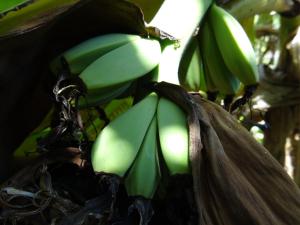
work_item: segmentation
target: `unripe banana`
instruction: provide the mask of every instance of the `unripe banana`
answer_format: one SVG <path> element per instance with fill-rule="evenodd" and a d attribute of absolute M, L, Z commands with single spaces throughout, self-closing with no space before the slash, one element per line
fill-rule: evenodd
<path fill-rule="evenodd" d="M 199 38 L 200 44 L 202 51 L 202 55 L 206 65 L 207 65 L 208 75 L 219 92 L 220 93 L 226 95 L 235 95 L 240 85 L 239 80 L 230 72 L 225 64 L 217 44 L 212 30 L 207 20 L 201 28 L 200 34 L 198 38 Z"/>
<path fill-rule="evenodd" d="M 132 82 L 127 82 L 125 83 L 116 85 L 112 87 L 101 89 L 98 91 L 94 93 L 88 93 L 84 96 L 81 96 L 79 99 L 78 104 L 78 108 L 81 109 L 89 107 L 93 107 L 98 105 L 106 103 L 121 95 L 131 86 Z"/>
<path fill-rule="evenodd" d="M 58 56 L 51 65 L 52 70 L 57 73 L 61 67 L 60 60 L 62 56 L 66 61 L 72 74 L 79 74 L 90 64 L 101 56 L 107 53 L 112 50 L 117 48 L 130 42 L 140 39 L 140 36 L 120 33 L 114 33 L 110 34 L 107 34 L 95 37 L 81 43 L 62 53 L 62 55 Z"/>
<path fill-rule="evenodd" d="M 140 150 L 132 166 L 129 171 L 128 175 L 126 177 L 125 181 L 125 185 L 127 192 L 129 196 L 141 196 L 148 199 L 151 199 L 155 193 L 157 187 L 160 179 L 160 171 L 157 150 L 157 121 L 155 117 L 154 117 L 147 132 L 145 136 Z"/>
<path fill-rule="evenodd" d="M 253 48 L 249 39 L 242 27 L 236 19 L 231 15 L 223 9 L 214 4 L 213 4 L 209 12 L 209 16 L 208 20 L 212 27 L 216 38 L 217 43 L 224 61 L 228 68 L 245 86 L 257 84 L 259 78 L 255 55 Z"/>
<path fill-rule="evenodd" d="M 160 145 L 163 157 L 166 164 L 171 175 L 178 174 L 184 174 L 190 172 L 189 163 L 189 133 L 187 121 L 186 116 L 182 110 L 175 104 L 169 100 L 160 97 L 157 109 L 157 115 Z"/>
<path fill-rule="evenodd" d="M 157 106 L 158 98 L 156 94 L 152 93 L 107 125 L 98 136 L 92 147 L 91 160 L 94 171 L 115 174 L 123 177 L 135 159 L 141 146 L 149 126 L 155 114 Z"/>
<path fill-rule="evenodd" d="M 196 92 L 200 90 L 201 86 L 201 76 L 204 76 L 203 66 L 199 47 L 196 39 L 194 37 L 190 42 L 181 60 L 179 68 L 178 73 L 180 84 L 184 87 L 189 91 L 194 91 Z"/>
<path fill-rule="evenodd" d="M 157 40 L 149 39 L 138 39 L 111 51 L 96 60 L 87 67 L 80 75 L 80 77 L 83 81 L 90 92 L 96 91 L 100 89 L 108 87 L 122 83 L 133 80 L 142 76 L 146 74 L 152 70 L 159 63 L 161 52 L 161 48 L 159 43 Z"/>

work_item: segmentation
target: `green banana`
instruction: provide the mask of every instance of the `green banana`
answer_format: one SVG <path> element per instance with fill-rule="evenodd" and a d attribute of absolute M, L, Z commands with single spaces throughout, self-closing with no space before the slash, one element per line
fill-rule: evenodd
<path fill-rule="evenodd" d="M 112 34 L 107 34 L 95 37 L 81 43 L 77 45 L 66 51 L 56 58 L 51 65 L 52 70 L 56 74 L 61 68 L 61 57 L 63 57 L 67 63 L 70 70 L 71 74 L 79 74 L 90 64 L 101 56 L 107 53 L 112 50 L 117 48 L 130 42 L 140 39 L 140 36 L 120 33 L 110 33 Z"/>
<path fill-rule="evenodd" d="M 154 195 L 160 179 L 160 171 L 158 159 L 157 148 L 157 142 L 156 138 L 157 134 L 157 121 L 154 116 L 146 134 L 143 141 L 142 145 L 136 158 L 125 179 L 125 185 L 127 192 L 129 196 L 141 196 L 148 199 L 152 199 Z"/>
<path fill-rule="evenodd" d="M 240 85 L 239 80 L 230 72 L 225 64 L 221 54 L 218 48 L 214 34 L 207 20 L 205 22 L 201 28 L 200 34 L 198 38 L 199 40 L 203 55 L 203 59 L 207 67 L 208 72 L 207 76 L 209 76 L 219 93 L 226 95 L 235 95 Z"/>
<path fill-rule="evenodd" d="M 201 86 L 201 81 L 203 82 L 203 80 L 201 80 L 201 76 L 203 76 L 204 71 L 203 70 L 203 66 L 199 47 L 196 39 L 194 37 L 190 42 L 186 49 L 184 54 L 181 59 L 179 68 L 178 73 L 180 84 L 184 87 L 189 91 L 193 91 L 197 92 L 200 90 Z"/>
<path fill-rule="evenodd" d="M 253 48 L 249 39 L 242 27 L 236 19 L 222 8 L 214 4 L 213 4 L 210 9 L 208 17 L 209 22 L 213 29 L 219 49 L 226 65 L 231 72 L 246 86 L 257 84 L 259 78 L 255 55 Z"/>
<path fill-rule="evenodd" d="M 171 175 L 178 174 L 182 174 L 189 173 L 190 169 L 189 162 L 189 133 L 187 121 L 186 116 L 182 110 L 178 106 L 172 102 L 164 98 L 160 98 L 157 109 L 157 116 L 159 136 L 160 145 L 163 157 L 166 164 Z"/>
<path fill-rule="evenodd" d="M 106 126 L 97 137 L 92 147 L 91 160 L 94 171 L 118 175 L 118 176 L 123 177 L 134 161 L 141 146 L 149 126 L 155 114 L 157 106 L 158 98 L 156 94 L 152 93 L 128 110 L 122 114 Z"/>
<path fill-rule="evenodd" d="M 106 103 L 121 95 L 131 86 L 132 82 L 127 82 L 123 84 L 119 84 L 112 87 L 101 89 L 94 93 L 87 93 L 87 95 L 83 96 L 80 97 L 78 103 L 78 108 L 81 109 L 92 107 L 102 104 Z"/>
<path fill-rule="evenodd" d="M 144 39 L 142 38 L 126 44 L 107 53 L 93 62 L 80 74 L 80 78 L 82 79 L 86 86 L 88 91 L 92 92 L 97 90 L 133 80 L 142 76 L 146 74 L 152 70 L 159 62 L 161 53 L 161 49 L 160 45 L 158 41 L 153 39 Z"/>

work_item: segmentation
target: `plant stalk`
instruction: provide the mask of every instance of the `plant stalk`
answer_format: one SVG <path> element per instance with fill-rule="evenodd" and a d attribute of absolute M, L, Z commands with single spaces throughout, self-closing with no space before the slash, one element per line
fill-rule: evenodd
<path fill-rule="evenodd" d="M 177 47 L 176 44 L 162 46 L 163 50 L 160 63 L 157 69 L 157 74 L 156 81 L 160 82 L 163 81 L 175 84 L 179 84 L 178 73 L 179 66 L 181 58 L 186 47 L 189 41 L 195 32 L 198 26 L 205 14 L 212 1 L 210 0 L 188 0 L 184 1 L 180 0 L 165 0 L 158 12 L 150 23 L 149 25 L 156 27 L 165 32 L 173 36 L 179 40 L 179 44 Z"/>

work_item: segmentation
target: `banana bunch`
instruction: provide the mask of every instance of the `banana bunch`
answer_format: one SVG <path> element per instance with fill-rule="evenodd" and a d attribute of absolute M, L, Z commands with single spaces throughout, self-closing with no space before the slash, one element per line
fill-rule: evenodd
<path fill-rule="evenodd" d="M 154 194 L 160 178 L 160 169 L 159 162 L 165 162 L 171 175 L 181 173 L 189 173 L 188 134 L 188 128 L 185 115 L 178 106 L 166 99 L 158 97 L 154 92 L 146 97 L 108 124 L 97 137 L 92 147 L 91 160 L 94 171 L 98 173 L 114 174 L 121 178 L 124 182 L 129 195 L 151 198 Z M 162 60 L 160 43 L 156 40 L 146 39 L 137 36 L 111 35 L 98 37 L 87 41 L 65 52 L 52 62 L 52 71 L 59 71 L 61 58 L 68 65 L 70 73 L 79 76 L 85 84 L 88 90 L 88 97 L 100 97 L 107 93 L 111 95 L 135 79 L 147 73 L 155 67 L 159 78 L 178 79 L 178 69 L 181 56 L 189 39 L 210 5 L 211 1 L 204 1 L 194 0 L 187 2 L 166 0 L 150 25 L 156 25 L 164 29 L 176 25 L 176 31 L 180 21 L 193 10 L 193 14 L 190 18 L 194 22 L 188 21 L 185 27 L 182 23 L 178 34 L 181 39 L 179 48 L 174 48 L 174 45 L 164 46 L 164 54 Z M 165 13 L 172 12 L 172 16 L 166 20 Z M 164 159 L 158 160 L 158 155 L 162 155 Z M 200 52 L 196 52 L 196 61 Z M 180 19 L 176 13 L 180 11 Z M 174 6 L 177 6 L 174 13 Z M 160 149 L 161 154 L 157 154 Z"/>
<path fill-rule="evenodd" d="M 185 174 L 190 173 L 189 152 L 189 133 L 186 116 L 180 108 L 172 102 L 164 98 L 159 98 L 156 93 L 151 93 L 107 125 L 101 132 L 96 139 L 92 148 L 91 160 L 94 171 L 97 173 L 106 175 L 110 179 L 114 180 L 115 178 L 120 182 L 124 183 L 128 196 L 132 197 L 133 201 L 128 210 L 129 215 L 136 209 L 140 217 L 140 224 L 147 225 L 153 214 L 153 210 L 151 202 L 161 181 L 161 163 L 165 163 L 170 175 Z M 110 186 L 115 186 L 111 180 Z M 112 196 L 116 196 L 115 192 Z"/>
<path fill-rule="evenodd" d="M 224 61 L 229 70 L 233 74 L 246 86 L 254 85 L 257 84 L 259 75 L 258 74 L 258 68 L 256 62 L 255 54 L 251 42 L 246 33 L 240 24 L 233 16 L 217 5 L 213 4 L 209 11 L 208 18 L 208 23 L 210 24 L 215 36 L 216 41 L 221 54 Z"/>
<path fill-rule="evenodd" d="M 239 81 L 247 88 L 255 85 L 259 82 L 258 68 L 256 63 L 255 54 L 251 42 L 243 28 L 235 18 L 219 6 L 213 4 L 210 9 L 206 20 L 203 26 L 203 30 L 200 34 L 200 42 L 203 47 L 203 57 L 205 57 L 213 81 L 221 93 L 228 95 L 234 95 L 239 88 Z"/>
<path fill-rule="evenodd" d="M 200 26 L 200 30 L 197 35 L 198 48 L 200 49 L 200 53 L 197 53 L 197 44 L 193 43 L 194 40 L 190 41 L 188 48 L 185 50 L 189 53 L 183 56 L 179 71 L 180 83 L 189 90 L 197 91 L 201 90 L 207 93 L 208 99 L 215 101 L 218 95 L 223 99 L 225 107 L 229 109 L 235 95 L 236 96 L 243 85 L 245 90 L 244 98 L 248 98 L 250 93 L 258 82 L 258 68 L 256 63 L 255 54 L 251 42 L 243 28 L 236 19 L 223 9 L 215 4 L 212 4 Z M 191 72 L 196 65 L 193 61 L 192 54 L 201 54 L 198 58 L 198 72 Z M 200 83 L 205 84 L 204 88 Z"/>
<path fill-rule="evenodd" d="M 224 61 L 217 44 L 216 39 L 208 21 L 205 21 L 202 26 L 198 39 L 199 39 L 200 47 L 202 50 L 202 55 L 205 66 L 205 77 L 208 85 L 208 91 L 213 92 L 217 91 L 221 94 L 227 96 L 234 96 L 239 88 L 240 82 L 229 70 Z"/>
<path fill-rule="evenodd" d="M 253 64 L 251 53 L 247 55 L 243 49 L 242 42 L 235 37 L 237 30 L 238 23 L 228 22 L 230 18 L 235 21 L 233 17 L 217 6 L 212 4 L 212 0 L 183 2 L 179 0 L 165 0 L 160 9 L 149 25 L 158 27 L 180 38 L 179 46 L 173 44 L 161 45 L 158 40 L 142 38 L 136 35 L 118 34 L 109 34 L 94 38 L 80 44 L 60 55 L 52 64 L 52 69 L 57 72 L 61 70 L 61 60 L 67 63 L 70 73 L 79 76 L 87 87 L 88 93 L 85 99 L 81 99 L 81 105 L 91 106 L 108 101 L 118 96 L 129 88 L 133 81 L 151 71 L 155 81 L 164 81 L 177 84 L 180 79 L 192 90 L 196 91 L 201 89 L 214 93 L 218 91 L 224 95 L 235 95 L 240 85 L 240 81 L 246 85 L 254 85 L 257 81 L 257 74 L 255 62 Z M 190 173 L 189 156 L 189 130 L 187 125 L 186 116 L 177 105 L 166 99 L 151 93 L 107 125 L 96 138 L 92 148 L 91 160 L 95 172 L 118 175 L 124 181 L 128 194 L 132 196 L 142 196 L 147 199 L 152 198 L 159 183 L 160 177 L 160 167 L 159 162 L 164 162 L 169 170 L 170 175 Z M 228 61 L 237 61 L 244 70 L 242 75 L 248 78 L 243 79 L 235 74 L 239 71 L 232 69 L 234 63 L 228 63 Z M 200 33 L 198 40 L 191 38 L 203 17 Z M 189 15 L 189 23 L 181 24 L 184 18 L 193 10 L 194 15 Z M 234 48 L 234 54 L 225 49 L 228 45 Z M 222 26 L 227 28 L 222 34 L 217 32 Z M 218 20 L 222 20 L 223 25 L 218 27 Z M 169 17 L 164 16 L 168 13 L 172 12 Z M 162 159 L 158 159 L 158 155 L 162 155 Z M 240 28 L 238 32 L 244 32 Z M 187 52 L 188 56 L 182 56 Z M 234 35 L 230 30 L 234 30 Z M 208 15 L 204 17 L 207 11 Z"/>
<path fill-rule="evenodd" d="M 190 91 L 205 91 L 210 100 L 215 100 L 219 94 L 220 98 L 225 98 L 224 101 L 230 104 L 233 98 L 241 88 L 243 84 L 247 92 L 247 88 L 257 84 L 258 80 L 258 69 L 255 60 L 254 50 L 247 35 L 237 20 L 223 9 L 213 3 L 204 19 L 200 25 L 200 29 L 196 38 L 198 43 L 193 39 L 190 41 L 181 60 L 180 66 L 178 71 L 179 75 L 180 84 Z"/>
<path fill-rule="evenodd" d="M 113 33 L 111 34 L 107 34 L 95 37 L 87 40 L 69 49 L 60 55 L 51 63 L 51 67 L 55 74 L 56 73 L 63 68 L 61 68 L 60 59 L 63 58 L 68 64 L 71 74 L 78 75 L 88 66 L 94 61 L 105 54 L 119 47 L 142 38 L 140 36 L 136 35 L 117 33 Z"/>
<path fill-rule="evenodd" d="M 163 159 L 167 166 L 171 175 L 189 173 L 188 132 L 188 128 L 185 114 L 172 102 L 164 98 L 159 98 L 155 93 L 151 93 L 145 98 L 115 119 L 103 129 L 96 139 L 93 145 L 91 158 L 94 171 L 101 173 L 114 174 L 125 179 L 125 186 L 129 195 L 136 196 L 142 196 L 145 198 L 152 198 L 160 179 L 160 169 L 158 155 L 158 150 L 161 150 Z"/>
<path fill-rule="evenodd" d="M 87 95 L 79 99 L 79 108 L 83 108 L 98 105 L 109 101 L 119 96 L 127 90 L 132 84 L 134 80 L 150 72 L 159 62 L 161 51 L 160 43 L 156 40 L 143 38 L 137 35 L 121 34 L 116 33 L 99 36 L 88 40 L 68 50 L 53 60 L 50 67 L 55 74 L 59 74 L 63 67 L 63 62 L 67 65 L 71 75 L 77 75 L 81 78 L 87 89 Z"/>
<path fill-rule="evenodd" d="M 111 122 L 101 131 L 93 145 L 92 149 L 91 158 L 94 171 L 118 175 L 119 177 L 123 177 L 134 161 L 141 147 L 148 129 L 155 115 L 158 101 L 158 97 L 156 94 L 152 93 Z"/>

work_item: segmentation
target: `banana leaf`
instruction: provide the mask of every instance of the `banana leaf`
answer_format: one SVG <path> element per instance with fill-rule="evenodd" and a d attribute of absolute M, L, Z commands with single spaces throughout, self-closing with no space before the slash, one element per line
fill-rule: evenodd
<path fill-rule="evenodd" d="M 81 0 L 42 0 L 32 1 L 9 1 L 3 6 L 7 7 L 0 6 L 0 13 L 2 7 L 7 9 L 2 12 L 2 16 L 0 18 L 0 35 L 6 35 L 10 34 L 19 33 L 23 31 L 28 31 L 34 29 L 43 25 L 54 19 L 56 17 L 66 11 L 72 6 Z"/>

